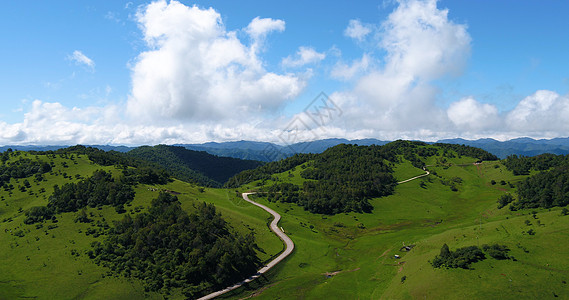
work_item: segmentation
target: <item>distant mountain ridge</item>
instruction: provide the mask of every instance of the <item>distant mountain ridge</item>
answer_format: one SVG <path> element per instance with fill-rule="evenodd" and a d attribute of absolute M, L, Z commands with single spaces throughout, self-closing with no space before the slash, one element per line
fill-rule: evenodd
<path fill-rule="evenodd" d="M 177 144 L 173 145 L 196 151 L 204 151 L 210 154 L 219 156 L 268 162 L 282 159 L 298 153 L 320 153 L 329 148 L 343 143 L 347 144 L 370 145 L 384 145 L 390 141 L 375 139 L 361 139 L 353 140 L 334 138 L 306 142 L 302 142 L 289 145 L 280 145 L 268 142 L 246 141 L 218 142 L 210 142 L 199 144 Z M 527 156 L 534 156 L 545 153 L 549 153 L 561 155 L 569 153 L 569 138 L 535 139 L 524 137 L 504 141 L 500 141 L 490 138 L 486 138 L 475 140 L 468 140 L 460 138 L 438 140 L 437 143 L 461 144 L 481 148 L 503 159 L 512 154 Z M 0 151 L 5 151 L 9 148 L 25 151 L 35 150 L 40 151 L 55 150 L 67 147 L 54 145 L 44 146 L 32 146 L 1 146 Z M 127 152 L 138 147 L 102 145 L 88 145 L 92 147 L 107 151 Z"/>
<path fill-rule="evenodd" d="M 375 145 L 384 145 L 390 142 L 376 139 L 366 139 L 352 140 L 335 138 L 333 139 L 326 139 L 307 142 L 301 142 L 288 145 L 282 145 L 266 142 L 243 141 L 216 143 L 212 142 L 200 144 L 175 144 L 188 149 L 198 151 L 205 151 L 211 154 L 250 160 L 255 160 L 267 162 L 274 161 L 289 157 L 297 153 L 321 153 L 331 147 L 341 144 Z"/>
<path fill-rule="evenodd" d="M 467 140 L 459 138 L 455 139 L 448 139 L 437 141 L 442 143 L 461 144 L 480 148 L 498 156 L 501 160 L 512 154 L 527 156 L 534 156 L 545 153 L 549 153 L 561 155 L 569 154 L 569 138 L 540 139 L 538 140 L 526 137 L 524 138 L 518 138 L 505 141 L 500 141 L 489 138 L 474 140 Z"/>

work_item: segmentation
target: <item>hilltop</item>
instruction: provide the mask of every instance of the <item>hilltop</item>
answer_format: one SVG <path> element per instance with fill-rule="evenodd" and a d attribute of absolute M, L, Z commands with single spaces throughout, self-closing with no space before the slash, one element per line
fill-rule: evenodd
<path fill-rule="evenodd" d="M 369 211 L 360 211 L 349 204 L 339 211 L 314 211 L 304 199 L 311 197 L 314 183 L 329 187 L 328 178 L 338 180 L 335 169 L 350 173 L 357 179 L 365 164 L 358 168 L 360 153 L 354 157 L 349 154 L 364 151 L 376 152 L 366 147 L 342 145 L 326 150 L 322 155 L 293 157 L 295 167 L 281 168 L 288 160 L 268 164 L 254 171 L 247 171 L 236 176 L 236 183 L 253 174 L 262 174 L 241 188 L 267 192 L 258 193 L 254 199 L 284 215 L 282 226 L 296 243 L 295 253 L 271 280 L 272 285 L 242 293 L 256 295 L 261 299 L 272 299 L 286 294 L 290 298 L 344 298 L 405 299 L 410 298 L 480 299 L 491 298 L 512 299 L 528 297 L 539 298 L 568 297 L 566 285 L 569 274 L 569 265 L 566 260 L 567 210 L 560 207 L 565 204 L 556 200 L 542 204 L 530 194 L 518 196 L 517 186 L 533 187 L 543 181 L 533 180 L 550 174 L 548 179 L 559 178 L 559 184 L 565 184 L 564 169 L 548 171 L 567 159 L 559 156 L 543 156 L 515 161 L 499 161 L 492 155 L 480 149 L 457 145 L 398 141 L 376 149 L 379 158 L 382 151 L 393 156 L 383 156 L 386 176 L 383 182 L 394 189 L 386 195 L 362 197 L 371 206 Z M 448 262 L 449 268 L 437 268 L 435 262 L 446 244 L 449 255 L 470 255 L 468 251 L 478 251 L 479 261 L 467 264 Z M 429 175 L 394 186 L 391 175 L 398 183 L 425 173 L 425 168 Z M 321 194 L 319 198 L 333 206 L 336 200 Z M 528 170 L 526 175 L 513 175 L 518 166 Z M 502 203 L 502 198 L 512 194 L 512 202 Z M 322 169 L 321 161 L 326 161 L 327 170 Z M 308 170 L 318 170 L 319 176 Z M 548 190 L 550 185 L 538 188 Z M 365 181 L 357 180 L 365 187 Z M 367 158 L 371 164 L 378 164 Z M 243 297 L 240 293 L 235 299 Z"/>

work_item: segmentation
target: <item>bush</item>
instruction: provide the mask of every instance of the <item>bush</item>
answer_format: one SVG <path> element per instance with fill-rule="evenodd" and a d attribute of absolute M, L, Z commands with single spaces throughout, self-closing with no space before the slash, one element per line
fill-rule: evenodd
<path fill-rule="evenodd" d="M 468 269 L 470 268 L 470 264 L 485 259 L 485 255 L 479 247 L 475 246 L 470 246 L 456 249 L 454 252 L 451 252 L 447 244 L 444 244 L 442 247 L 439 255 L 435 257 L 431 263 L 434 268 L 439 268 L 443 267 L 450 268 L 459 268 Z"/>
<path fill-rule="evenodd" d="M 25 224 L 31 224 L 39 222 L 43 222 L 44 220 L 48 220 L 52 218 L 53 216 L 53 210 L 45 206 L 34 206 L 36 207 L 32 207 L 25 212 L 26 217 L 24 221 Z"/>
<path fill-rule="evenodd" d="M 510 258 L 508 254 L 506 253 L 510 251 L 510 250 L 507 246 L 503 245 L 495 244 L 491 245 L 483 245 L 482 247 L 487 254 L 496 259 L 501 260 L 508 259 Z"/>
<path fill-rule="evenodd" d="M 504 194 L 499 198 L 497 202 L 498 204 L 498 209 L 500 209 L 506 206 L 510 203 L 514 201 L 514 199 L 512 195 L 510 194 Z"/>

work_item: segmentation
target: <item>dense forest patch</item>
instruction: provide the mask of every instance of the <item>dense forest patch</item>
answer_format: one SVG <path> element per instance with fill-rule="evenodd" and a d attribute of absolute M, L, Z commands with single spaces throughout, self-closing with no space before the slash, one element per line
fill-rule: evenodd
<path fill-rule="evenodd" d="M 196 211 L 189 214 L 182 210 L 176 196 L 162 192 L 152 203 L 148 211 L 134 216 L 126 215 L 121 221 L 117 222 L 104 243 L 94 242 L 93 248 L 88 254 L 97 263 L 107 267 L 124 276 L 138 278 L 145 281 L 145 289 L 169 294 L 172 288 L 181 288 L 185 297 L 196 298 L 206 293 L 235 283 L 255 273 L 260 264 L 254 250 L 258 247 L 252 234 L 246 236 L 235 233 L 216 211 L 214 205 L 202 203 L 196 206 Z"/>
<path fill-rule="evenodd" d="M 299 165 L 304 169 L 299 174 L 304 180 L 301 185 L 277 182 L 264 187 L 263 191 L 267 192 L 269 201 L 276 201 L 296 203 L 311 212 L 331 215 L 346 212 L 370 213 L 373 208 L 369 201 L 372 198 L 382 197 L 392 194 L 397 182 L 393 175 L 392 165 L 399 163 L 403 159 L 409 161 L 414 166 L 421 169 L 425 167 L 427 159 L 434 156 L 440 156 L 444 158 L 452 158 L 463 155 L 483 160 L 496 160 L 497 158 L 486 151 L 471 147 L 458 145 L 440 144 L 433 146 L 423 142 L 403 141 L 399 140 L 382 146 L 364 146 L 341 144 L 330 148 L 320 154 L 308 155 L 299 155 L 276 162 L 270 163 L 256 169 L 243 172 L 230 179 L 227 185 L 232 187 L 256 180 L 261 180 L 260 184 L 264 185 L 267 181 L 273 179 L 272 175 L 278 173 L 290 170 Z"/>

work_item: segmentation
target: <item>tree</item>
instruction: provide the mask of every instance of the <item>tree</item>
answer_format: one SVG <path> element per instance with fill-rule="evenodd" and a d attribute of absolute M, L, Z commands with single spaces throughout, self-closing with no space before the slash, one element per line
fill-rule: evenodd
<path fill-rule="evenodd" d="M 84 223 L 88 223 L 92 221 L 88 218 L 88 216 L 86 212 L 86 208 L 84 208 L 80 210 L 76 217 L 74 221 L 77 222 Z"/>
<path fill-rule="evenodd" d="M 497 202 L 498 204 L 498 209 L 500 209 L 504 207 L 510 203 L 514 201 L 514 199 L 512 195 L 508 193 L 501 196 L 500 197 Z"/>

